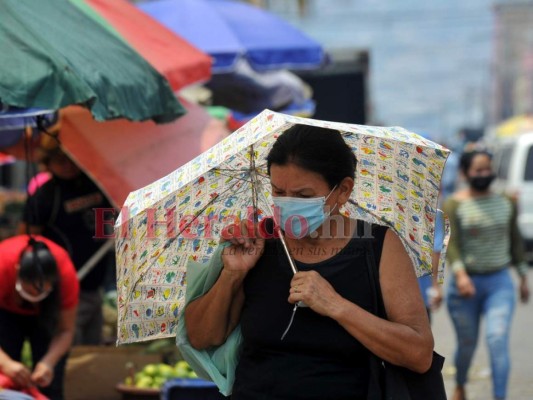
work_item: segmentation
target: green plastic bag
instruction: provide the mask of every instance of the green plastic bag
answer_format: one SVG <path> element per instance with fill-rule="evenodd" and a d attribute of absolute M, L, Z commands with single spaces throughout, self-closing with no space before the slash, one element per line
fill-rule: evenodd
<path fill-rule="evenodd" d="M 223 345 L 203 350 L 196 350 L 190 345 L 186 330 L 183 308 L 179 315 L 177 328 L 176 343 L 182 355 L 199 377 L 212 381 L 216 384 L 223 395 L 227 396 L 231 394 L 235 376 L 235 371 L 240 355 L 242 344 L 242 336 L 240 326 L 236 327 Z M 186 306 L 193 300 L 208 292 L 219 277 L 222 267 L 221 253 L 224 246 L 220 245 L 209 262 L 204 264 L 190 261 L 187 266 Z"/>

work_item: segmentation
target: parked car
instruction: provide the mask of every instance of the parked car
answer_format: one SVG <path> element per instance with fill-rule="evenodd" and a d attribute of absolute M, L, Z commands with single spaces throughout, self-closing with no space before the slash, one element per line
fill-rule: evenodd
<path fill-rule="evenodd" d="M 517 200 L 518 208 L 518 224 L 524 240 L 526 251 L 526 257 L 530 264 L 533 263 L 533 132 L 529 132 L 510 138 L 500 138 L 494 141 L 494 165 L 496 170 L 497 178 L 495 185 L 496 190 L 502 191 Z"/>

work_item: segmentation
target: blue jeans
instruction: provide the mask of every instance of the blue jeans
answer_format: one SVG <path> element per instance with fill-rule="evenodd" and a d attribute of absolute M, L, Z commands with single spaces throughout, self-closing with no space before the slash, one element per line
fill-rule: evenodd
<path fill-rule="evenodd" d="M 479 327 L 481 317 L 485 316 L 486 340 L 489 351 L 491 365 L 494 397 L 503 399 L 506 395 L 507 385 L 510 369 L 509 340 L 511 321 L 516 301 L 515 296 L 515 289 L 509 269 L 506 268 L 500 271 L 488 274 L 472 274 L 470 277 L 476 289 L 476 294 L 470 298 L 461 297 L 458 293 L 453 276 L 448 289 L 447 303 L 449 312 L 456 331 L 458 347 L 455 356 L 455 365 L 457 370 L 456 379 L 457 385 L 462 386 L 466 383 L 468 370 L 477 345 Z"/>

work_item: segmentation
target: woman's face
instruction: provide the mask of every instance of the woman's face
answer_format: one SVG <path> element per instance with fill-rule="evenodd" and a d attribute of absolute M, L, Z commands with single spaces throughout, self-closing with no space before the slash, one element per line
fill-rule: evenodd
<path fill-rule="evenodd" d="M 270 179 L 273 196 L 295 197 L 300 198 L 327 197 L 332 191 L 325 179 L 319 174 L 289 163 L 285 165 L 272 164 L 270 170 Z M 339 199 L 335 189 L 326 200 L 326 206 L 333 208 Z"/>
<path fill-rule="evenodd" d="M 489 176 L 493 173 L 492 168 L 492 164 L 491 159 L 488 155 L 484 154 L 476 154 L 472 160 L 470 167 L 467 172 L 467 177 L 471 178 L 472 177 L 476 177 Z"/>
<path fill-rule="evenodd" d="M 51 173 L 61 179 L 68 180 L 72 179 L 76 177 L 80 174 L 81 170 L 79 168 L 67 155 L 62 153 L 59 153 L 52 156 L 48 164 L 48 168 Z"/>

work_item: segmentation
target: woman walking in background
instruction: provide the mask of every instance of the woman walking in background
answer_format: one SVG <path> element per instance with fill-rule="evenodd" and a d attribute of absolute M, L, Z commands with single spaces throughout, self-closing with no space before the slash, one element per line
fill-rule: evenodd
<path fill-rule="evenodd" d="M 456 331 L 458 345 L 455 357 L 455 363 L 457 371 L 454 400 L 464 400 L 468 370 L 476 347 L 481 316 L 485 317 L 486 339 L 490 356 L 494 399 L 505 399 L 510 368 L 509 345 L 510 326 L 515 304 L 515 290 L 509 269 L 511 265 L 517 268 L 520 279 L 519 291 L 522 302 L 528 301 L 529 293 L 527 281 L 527 265 L 524 260 L 522 241 L 517 225 L 515 204 L 507 197 L 492 192 L 489 188 L 495 177 L 492 170 L 491 155 L 485 151 L 476 150 L 462 154 L 460 168 L 470 186 L 453 194 L 444 204 L 444 211 L 450 219 L 451 235 L 447 256 L 453 272 L 448 291 L 447 305 Z"/>

